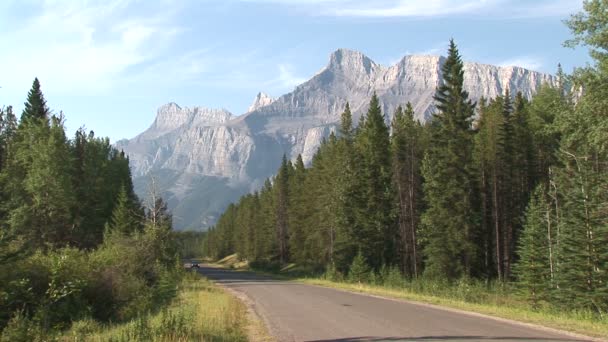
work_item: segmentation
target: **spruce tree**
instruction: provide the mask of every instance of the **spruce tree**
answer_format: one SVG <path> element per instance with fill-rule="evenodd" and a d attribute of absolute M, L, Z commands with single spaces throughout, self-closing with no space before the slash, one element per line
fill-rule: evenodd
<path fill-rule="evenodd" d="M 283 264 L 287 263 L 289 259 L 289 227 L 288 229 L 289 221 L 289 182 L 292 166 L 291 162 L 287 160 L 286 155 L 283 155 L 282 163 L 275 181 L 276 181 L 276 213 L 276 231 L 279 250 L 279 261 Z"/>
<path fill-rule="evenodd" d="M 62 117 L 52 117 L 50 127 L 47 122 L 38 121 L 29 123 L 19 128 L 19 141 L 15 149 L 15 158 L 7 170 L 6 179 L 10 184 L 9 191 L 11 198 L 9 205 L 9 225 L 15 230 L 27 237 L 32 244 L 39 247 L 47 245 L 64 245 L 72 241 L 72 210 L 74 203 L 74 195 L 70 177 L 72 173 L 70 157 L 67 140 L 65 136 Z"/>
<path fill-rule="evenodd" d="M 422 206 L 422 185 L 421 164 L 424 151 L 423 146 L 423 136 L 422 127 L 419 122 L 415 120 L 412 106 L 409 102 L 404 110 L 398 106 L 392 121 L 392 134 L 391 141 L 393 176 L 393 180 L 398 208 L 399 231 L 398 235 L 400 243 L 396 247 L 402 272 L 410 276 L 417 277 L 420 270 L 420 262 L 418 241 L 417 237 Z"/>
<path fill-rule="evenodd" d="M 46 101 L 42 93 L 39 80 L 36 77 L 33 82 L 32 87 L 28 94 L 27 100 L 24 105 L 24 109 L 21 118 L 21 123 L 31 120 L 44 120 L 49 118 L 50 112 L 49 108 L 47 106 Z"/>
<path fill-rule="evenodd" d="M 121 234 L 128 235 L 138 230 L 141 226 L 141 217 L 138 217 L 137 213 L 134 209 L 134 206 L 130 199 L 124 185 L 118 194 L 115 207 L 114 207 L 111 218 L 107 226 L 111 232 L 116 232 Z"/>
<path fill-rule="evenodd" d="M 358 247 L 363 255 L 370 263 L 373 268 L 378 269 L 382 264 L 394 262 L 394 242 L 396 235 L 396 227 L 393 208 L 393 198 L 389 130 L 385 122 L 385 118 L 381 110 L 378 97 L 374 94 L 370 101 L 369 108 L 362 125 L 358 129 L 356 136 L 355 143 L 358 158 L 360 158 L 361 167 L 356 180 L 361 190 L 361 208 L 356 219 L 359 224 L 359 231 L 354 232 L 352 238 L 358 243 Z"/>
<path fill-rule="evenodd" d="M 289 195 L 290 199 L 289 214 L 289 226 L 290 230 L 289 243 L 292 260 L 298 263 L 305 263 L 305 243 L 306 233 L 305 229 L 306 225 L 306 210 L 303 208 L 307 205 L 305 197 L 305 181 L 306 171 L 303 160 L 301 155 L 299 154 L 296 160 L 293 172 L 293 176 L 289 179 Z"/>
<path fill-rule="evenodd" d="M 17 123 L 15 115 L 13 113 L 12 108 L 13 107 L 9 106 L 5 108 L 0 108 L 0 172 L 1 172 L 6 163 L 7 158 L 9 157 L 9 153 L 11 142 L 15 133 L 17 129 Z"/>
<path fill-rule="evenodd" d="M 542 185 L 536 188 L 526 214 L 526 222 L 518 246 L 519 261 L 515 266 L 515 272 L 517 279 L 517 284 L 524 297 L 527 299 L 534 308 L 538 308 L 542 301 L 546 301 L 550 300 L 550 293 L 552 280 L 551 257 L 551 248 L 552 242 L 548 239 L 552 236 L 546 232 L 551 228 L 550 223 L 548 220 L 551 214 L 551 204 L 548 200 Z"/>
<path fill-rule="evenodd" d="M 374 273 L 370 268 L 365 258 L 360 251 L 355 257 L 349 269 L 348 276 L 349 281 L 355 283 L 359 283 L 359 284 L 368 282 L 370 279 L 370 275 Z"/>
<path fill-rule="evenodd" d="M 428 207 L 422 218 L 428 243 L 425 251 L 426 265 L 425 274 L 432 277 L 446 277 L 450 279 L 471 275 L 476 253 L 473 239 L 475 235 L 475 219 L 476 213 L 473 203 L 474 188 L 472 168 L 472 136 L 471 121 L 473 114 L 474 105 L 468 98 L 468 93 L 463 89 L 464 77 L 463 64 L 455 43 L 451 40 L 447 58 L 442 67 L 442 81 L 434 97 L 437 104 L 437 111 L 432 119 L 431 126 L 432 134 L 431 146 L 423 162 L 424 190 Z"/>
<path fill-rule="evenodd" d="M 340 138 L 346 139 L 347 141 L 351 141 L 353 136 L 353 124 L 352 115 L 349 103 L 347 102 L 344 110 L 341 116 L 340 126 L 339 130 Z"/>

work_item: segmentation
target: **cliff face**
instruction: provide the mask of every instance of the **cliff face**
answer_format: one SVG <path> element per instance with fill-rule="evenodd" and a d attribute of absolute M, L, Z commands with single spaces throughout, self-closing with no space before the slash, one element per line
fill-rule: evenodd
<path fill-rule="evenodd" d="M 206 109 L 201 107 L 183 108 L 172 102 L 159 108 L 155 120 L 149 129 L 132 139 L 118 142 L 117 147 L 123 149 L 129 155 L 137 189 L 143 196 L 145 185 L 151 176 L 160 179 L 161 189 L 173 209 L 175 228 L 199 228 L 211 225 L 227 204 L 238 199 L 240 195 L 258 188 L 264 180 L 275 173 L 283 154 L 294 160 L 301 153 L 305 163 L 309 163 L 322 140 L 335 130 L 346 102 L 350 103 L 355 121 L 366 111 L 369 100 L 374 92 L 379 96 L 388 122 L 397 106 L 411 101 L 419 120 L 427 121 L 434 110 L 433 96 L 441 78 L 441 67 L 445 58 L 437 56 L 406 56 L 395 65 L 388 67 L 377 64 L 359 52 L 341 49 L 333 53 L 327 66 L 308 81 L 300 85 L 292 92 L 275 99 L 263 93 L 258 94 L 246 114 L 235 116 L 225 110 Z M 512 94 L 519 92 L 530 98 L 543 83 L 554 84 L 556 80 L 552 76 L 516 67 L 502 67 L 473 63 L 465 63 L 465 87 L 474 101 L 482 97 L 493 98 L 509 89 Z"/>

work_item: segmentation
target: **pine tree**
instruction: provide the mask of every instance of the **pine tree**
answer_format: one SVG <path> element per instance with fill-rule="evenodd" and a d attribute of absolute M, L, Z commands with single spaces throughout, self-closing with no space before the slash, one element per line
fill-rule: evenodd
<path fill-rule="evenodd" d="M 349 281 L 355 283 L 365 283 L 369 281 L 372 271 L 369 266 L 365 258 L 360 251 L 355 257 L 349 269 L 348 276 Z"/>
<path fill-rule="evenodd" d="M 292 167 L 291 163 L 287 160 L 286 155 L 283 155 L 282 163 L 276 178 L 276 205 L 276 219 L 276 231 L 279 250 L 279 261 L 284 265 L 289 259 L 289 231 L 288 227 L 289 221 L 289 180 Z"/>
<path fill-rule="evenodd" d="M 392 179 L 391 168 L 389 131 L 380 107 L 378 97 L 374 94 L 370 102 L 369 108 L 363 123 L 358 129 L 355 140 L 355 145 L 361 165 L 360 173 L 356 177 L 362 192 L 362 207 L 356 219 L 360 225 L 359 231 L 354 232 L 352 237 L 358 244 L 358 248 L 374 269 L 378 269 L 382 264 L 394 262 L 394 242 L 396 234 L 396 225 L 394 220 Z"/>
<path fill-rule="evenodd" d="M 140 229 L 141 225 L 141 218 L 134 209 L 134 204 L 132 203 L 124 186 L 122 186 L 116 200 L 116 204 L 113 210 L 111 218 L 107 226 L 110 231 L 117 232 L 121 234 L 128 235 Z"/>
<path fill-rule="evenodd" d="M 271 182 L 267 178 L 260 192 L 260 229 L 256 236 L 256 244 L 258 251 L 258 259 L 255 261 L 269 261 L 279 254 L 278 251 L 278 243 L 276 237 L 277 220 L 276 197 Z"/>
<path fill-rule="evenodd" d="M 64 245 L 72 241 L 72 211 L 74 200 L 70 177 L 72 173 L 70 157 L 67 140 L 65 136 L 62 117 L 52 117 L 50 127 L 47 122 L 40 121 L 32 122 L 20 127 L 18 131 L 19 140 L 15 149 L 15 158 L 6 171 L 6 179 L 10 184 L 9 191 L 11 198 L 9 205 L 9 225 L 16 231 L 28 237 L 29 241 L 36 246 L 43 246 L 48 243 L 52 245 Z"/>
<path fill-rule="evenodd" d="M 306 212 L 303 208 L 306 206 L 305 193 L 305 183 L 306 171 L 303 160 L 301 155 L 298 155 L 293 172 L 293 176 L 290 178 L 289 191 L 290 202 L 289 211 L 289 226 L 290 230 L 289 243 L 292 260 L 299 264 L 306 262 L 305 245 L 306 233 L 305 229 L 306 225 Z"/>
<path fill-rule="evenodd" d="M 341 116 L 340 128 L 339 130 L 340 138 L 342 138 L 349 142 L 352 141 L 353 135 L 354 134 L 353 129 L 353 124 L 352 115 L 349 103 L 347 102 L 344 110 Z"/>
<path fill-rule="evenodd" d="M 417 277 L 419 273 L 420 263 L 417 235 L 422 207 L 422 186 L 421 163 L 424 152 L 422 138 L 422 126 L 415 120 L 412 105 L 408 103 L 404 112 L 400 106 L 396 111 L 391 125 L 393 133 L 391 140 L 393 175 L 394 188 L 397 196 L 399 223 L 399 244 L 397 248 L 400 258 L 401 271 L 410 276 Z"/>
<path fill-rule="evenodd" d="M 340 129 L 340 137 L 334 152 L 325 157 L 326 170 L 325 182 L 330 188 L 323 192 L 331 195 L 328 200 L 335 203 L 328 208 L 336 222 L 330 227 L 329 235 L 330 239 L 330 262 L 334 264 L 340 272 L 345 272 L 348 268 L 357 251 L 356 247 L 357 241 L 351 238 L 359 229 L 359 223 L 356 219 L 364 209 L 362 189 L 358 181 L 361 170 L 361 160 L 358 156 L 358 152 L 355 148 L 354 141 L 356 131 L 353 126 L 353 120 L 348 102 L 341 116 Z"/>
<path fill-rule="evenodd" d="M 21 117 L 21 123 L 31 120 L 43 120 L 48 119 L 50 115 L 50 111 L 46 104 L 46 101 L 42 93 L 39 80 L 35 78 L 31 89 L 28 94 L 27 100 L 24 105 L 24 110 Z"/>
<path fill-rule="evenodd" d="M 431 124 L 432 135 L 431 146 L 423 163 L 424 189 L 428 208 L 422 218 L 428 243 L 425 252 L 427 264 L 425 274 L 434 277 L 446 277 L 450 279 L 471 275 L 476 253 L 473 241 L 475 227 L 474 223 L 476 214 L 472 198 L 474 188 L 472 170 L 472 154 L 471 150 L 472 136 L 471 122 L 474 106 L 468 98 L 468 94 L 463 88 L 464 77 L 463 64 L 455 44 L 452 39 L 446 60 L 442 67 L 442 84 L 438 87 L 435 97 L 437 104 L 437 112 L 433 117 Z"/>
<path fill-rule="evenodd" d="M 561 304 L 567 307 L 596 311 L 600 313 L 608 311 L 608 300 L 605 287 L 608 280 L 608 271 L 605 267 L 608 255 L 608 213 L 606 209 L 608 202 L 608 174 L 604 171 L 598 172 L 596 161 L 586 155 L 579 155 L 587 148 L 583 147 L 582 150 L 571 152 L 563 147 L 561 160 L 564 166 L 557 171 L 556 180 L 559 190 L 561 200 L 560 233 L 560 241 L 558 253 L 559 270 L 557 275 L 559 286 L 557 297 Z"/>
<path fill-rule="evenodd" d="M 10 145 L 13 138 L 17 129 L 17 123 L 15 115 L 13 113 L 12 108 L 13 107 L 9 106 L 5 108 L 0 108 L 0 171 L 2 170 L 6 163 L 7 158 L 9 158 Z"/>
<path fill-rule="evenodd" d="M 526 214 L 526 222 L 518 247 L 519 262 L 515 265 L 515 273 L 518 281 L 518 285 L 523 295 L 531 304 L 534 308 L 538 308 L 541 302 L 550 300 L 550 291 L 552 286 L 551 251 L 552 240 L 550 242 L 551 234 L 547 234 L 547 230 L 551 228 L 549 218 L 551 214 L 551 203 L 548 201 L 542 185 L 536 188 Z"/>

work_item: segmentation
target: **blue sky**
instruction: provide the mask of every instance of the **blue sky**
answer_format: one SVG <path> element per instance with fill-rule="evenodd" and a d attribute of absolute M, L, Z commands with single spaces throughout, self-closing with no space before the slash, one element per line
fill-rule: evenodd
<path fill-rule="evenodd" d="M 151 124 L 157 107 L 172 100 L 182 106 L 202 106 L 228 109 L 235 114 L 242 114 L 260 90 L 276 97 L 288 92 L 326 65 L 331 52 L 341 47 L 359 50 L 380 64 L 392 64 L 407 54 L 443 54 L 451 36 L 455 39 L 465 60 L 498 65 L 517 65 L 544 72 L 554 72 L 559 61 L 567 72 L 590 61 L 585 49 L 565 49 L 562 44 L 570 35 L 562 20 L 582 8 L 582 0 L 191 0 L 111 0 L 105 1 L 1 0 L 0 9 L 0 105 L 12 105 L 20 112 L 34 76 L 40 78 L 49 106 L 56 112 L 63 110 L 67 118 L 66 125 L 70 134 L 82 125 L 113 140 L 133 137 Z"/>

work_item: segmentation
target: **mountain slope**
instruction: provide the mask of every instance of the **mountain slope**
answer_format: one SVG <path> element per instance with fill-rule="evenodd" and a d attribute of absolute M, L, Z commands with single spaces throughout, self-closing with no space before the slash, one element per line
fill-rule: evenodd
<path fill-rule="evenodd" d="M 309 163 L 322 140 L 335 130 L 346 102 L 350 103 L 356 122 L 363 113 L 372 94 L 376 91 L 389 121 L 396 106 L 411 102 L 420 121 L 428 120 L 434 111 L 433 94 L 441 79 L 441 67 L 445 58 L 437 56 L 406 56 L 394 66 L 386 67 L 378 64 L 359 52 L 341 49 L 331 54 L 328 65 L 306 82 L 298 86 L 295 90 L 276 99 L 262 93 L 257 95 L 248 112 L 240 116 L 234 116 L 227 111 L 201 108 L 182 108 L 173 103 L 162 106 L 150 128 L 133 139 L 120 141 L 116 144 L 129 155 L 138 192 L 143 196 L 146 182 L 152 177 L 160 179 L 161 189 L 176 214 L 175 228 L 198 228 L 210 225 L 229 202 L 236 200 L 242 194 L 256 189 L 277 170 L 283 153 L 293 159 L 301 153 L 305 162 Z M 465 87 L 472 99 L 491 98 L 504 93 L 507 88 L 514 94 L 521 91 L 526 97 L 531 97 L 542 83 L 555 84 L 555 77 L 517 67 L 499 67 L 475 63 L 465 63 Z"/>

